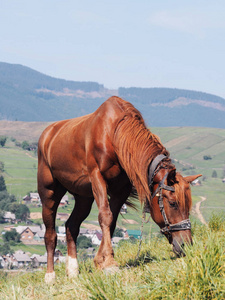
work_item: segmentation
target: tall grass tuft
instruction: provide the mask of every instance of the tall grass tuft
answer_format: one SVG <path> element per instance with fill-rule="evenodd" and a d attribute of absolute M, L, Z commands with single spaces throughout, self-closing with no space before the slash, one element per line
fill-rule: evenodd
<path fill-rule="evenodd" d="M 211 217 L 209 221 L 209 225 L 208 223 L 210 229 L 215 231 L 219 231 L 223 227 L 225 226 L 225 216 L 222 214 L 220 214 L 212 213 Z"/>

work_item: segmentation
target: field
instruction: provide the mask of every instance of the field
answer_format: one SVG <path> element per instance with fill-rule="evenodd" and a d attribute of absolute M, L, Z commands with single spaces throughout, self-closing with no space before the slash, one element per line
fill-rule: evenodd
<path fill-rule="evenodd" d="M 48 286 L 44 282 L 45 269 L 30 273 L 0 273 L 0 298 L 5 300 L 16 299 L 56 299 L 73 299 L 84 300 L 88 299 L 99 300 L 112 300 L 116 299 L 120 300 L 157 299 L 174 299 L 179 300 L 188 299 L 192 300 L 213 299 L 221 300 L 225 298 L 225 257 L 224 253 L 225 233 L 225 223 L 223 218 L 214 216 L 210 219 L 209 226 L 201 225 L 194 225 L 193 230 L 193 247 L 186 247 L 186 257 L 177 259 L 171 250 L 171 247 L 165 238 L 153 237 L 145 240 L 142 244 L 140 255 L 136 258 L 139 244 L 127 242 L 123 244 L 115 250 L 115 258 L 119 264 L 120 268 L 119 272 L 111 275 L 95 269 L 92 259 L 84 262 L 80 262 L 80 273 L 77 279 L 68 279 L 65 275 L 65 265 L 56 266 L 56 284 Z"/>
<path fill-rule="evenodd" d="M 200 186 L 192 186 L 193 208 L 191 215 L 194 237 L 194 246 L 187 249 L 187 257 L 176 260 L 167 241 L 158 235 L 158 227 L 151 221 L 143 226 L 144 241 L 141 248 L 140 258 L 136 259 L 138 248 L 138 243 L 126 243 L 115 250 L 115 256 L 120 266 L 120 273 L 106 276 L 103 272 L 96 271 L 91 260 L 80 263 L 80 274 L 77 280 L 68 280 L 65 275 L 65 265 L 56 266 L 57 280 L 54 286 L 46 286 L 44 282 L 44 269 L 30 274 L 0 273 L 0 299 L 36 299 L 40 297 L 44 299 L 194 299 L 225 299 L 225 276 L 224 272 L 225 260 L 224 253 L 225 231 L 224 226 L 225 204 L 224 200 L 225 184 L 221 181 L 225 176 L 225 130 L 205 128 L 152 128 L 152 132 L 156 133 L 170 152 L 176 166 L 183 175 L 202 174 Z M 5 147 L 0 148 L 0 161 L 4 163 L 4 175 L 7 186 L 8 192 L 16 195 L 17 200 L 21 203 L 22 197 L 31 191 L 36 191 L 37 158 L 32 151 L 25 151 L 15 145 L 11 137 L 21 142 L 25 140 L 36 142 L 43 128 L 48 124 L 37 123 L 10 122 L 10 124 L 0 122 L 0 135 L 7 135 L 8 139 Z M 117 226 L 129 229 L 141 230 L 142 209 L 137 201 L 138 211 L 128 209 L 128 214 L 119 216 Z M 98 212 L 95 202 L 91 213 L 82 226 L 98 226 L 97 218 Z M 196 213 L 195 206 L 204 196 L 207 200 L 201 203 L 200 212 L 210 225 L 209 227 L 202 225 Z M 46 251 L 43 246 L 34 249 L 30 246 L 24 246 L 23 251 L 42 254 Z M 70 213 L 75 201 L 70 197 L 70 203 L 66 208 L 59 208 L 59 212 Z M 40 208 L 29 206 L 31 212 L 41 212 Z M 213 212 L 218 213 L 213 227 Z M 215 169 L 217 176 L 212 179 L 212 173 Z M 62 221 L 57 221 L 57 225 L 62 225 Z M 205 161 L 204 156 L 211 157 Z M 21 249 L 21 245 L 17 246 Z"/>

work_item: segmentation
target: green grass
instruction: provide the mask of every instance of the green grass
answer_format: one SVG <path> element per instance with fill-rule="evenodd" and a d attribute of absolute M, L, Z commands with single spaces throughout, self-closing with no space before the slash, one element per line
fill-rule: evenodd
<path fill-rule="evenodd" d="M 115 258 L 119 264 L 120 268 L 119 272 L 113 275 L 106 275 L 102 272 L 95 269 L 92 259 L 80 264 L 80 274 L 77 279 L 69 280 L 65 274 L 65 265 L 56 266 L 56 284 L 48 286 L 44 283 L 44 276 L 45 270 L 39 271 L 33 273 L 17 274 L 18 275 L 1 272 L 0 289 L 0 299 L 76 299 L 80 300 L 87 299 L 107 299 L 111 300 L 118 299 L 124 300 L 141 299 L 174 299 L 179 300 L 188 299 L 192 300 L 213 299 L 221 300 L 225 298 L 225 255 L 224 251 L 225 237 L 225 224 L 223 220 L 213 217 L 213 226 L 210 227 L 195 225 L 193 229 L 193 246 L 186 248 L 186 257 L 177 259 L 171 250 L 171 247 L 165 238 L 154 237 L 150 239 L 146 239 L 142 244 L 140 255 L 138 259 L 136 259 L 139 244 L 125 243 L 115 251 Z M 220 222 L 220 227 L 214 225 L 219 222 Z"/>
<path fill-rule="evenodd" d="M 46 249 L 44 245 L 26 245 L 21 242 L 22 243 L 19 243 L 14 246 L 9 245 L 11 246 L 10 247 L 13 251 L 14 252 L 18 250 L 21 250 L 25 252 L 26 253 L 28 252 L 32 254 L 36 253 L 34 254 L 44 255 L 46 253 Z"/>
<path fill-rule="evenodd" d="M 4 162 L 4 167 L 5 171 L 4 174 L 5 180 L 7 187 L 8 192 L 15 195 L 20 202 L 23 196 L 25 196 L 29 191 L 33 191 L 37 190 L 37 157 L 35 157 L 31 151 L 25 151 L 20 148 L 16 147 L 9 141 L 4 148 L 0 148 L 0 161 Z"/>

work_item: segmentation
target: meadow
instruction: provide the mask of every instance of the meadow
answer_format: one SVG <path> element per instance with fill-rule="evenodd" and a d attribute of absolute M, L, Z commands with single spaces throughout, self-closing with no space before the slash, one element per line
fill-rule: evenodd
<path fill-rule="evenodd" d="M 126 242 L 115 249 L 115 257 L 120 267 L 120 272 L 113 275 L 107 275 L 95 269 L 91 259 L 80 263 L 80 274 L 77 279 L 69 280 L 65 275 L 65 265 L 56 266 L 57 281 L 55 285 L 47 286 L 44 282 L 44 276 L 45 270 L 24 273 L 0 272 L 0 299 L 39 299 L 41 294 L 41 299 L 195 299 L 225 299 L 225 257 L 224 253 L 225 235 L 225 224 L 224 220 L 225 210 L 224 200 L 225 184 L 221 181 L 225 176 L 225 130 L 205 128 L 152 128 L 152 132 L 156 133 L 170 152 L 178 171 L 183 175 L 202 174 L 200 186 L 192 186 L 193 206 L 205 196 L 207 201 L 202 202 L 200 209 L 209 226 L 202 225 L 193 210 L 191 217 L 193 228 L 193 247 L 186 247 L 186 257 L 177 259 L 173 253 L 166 239 L 159 235 L 157 226 L 151 221 L 143 226 L 143 240 L 139 258 L 136 259 L 139 243 Z M 36 191 L 37 156 L 31 151 L 25 151 L 15 145 L 11 138 L 12 137 L 19 141 L 36 141 L 45 124 L 32 123 L 28 126 L 22 122 L 15 122 L 16 126 L 11 125 L 4 131 L 1 127 L 0 134 L 9 136 L 6 145 L 0 149 L 0 159 L 4 164 L 4 176 L 9 193 L 16 195 L 17 201 L 21 202 L 23 197 L 31 191 Z M 119 216 L 117 226 L 129 229 L 141 230 L 142 214 L 142 209 L 137 201 L 137 211 L 128 208 L 128 214 Z M 98 211 L 95 202 L 91 213 L 83 225 L 98 225 L 97 219 Z M 38 248 L 24 245 L 22 250 L 41 254 L 45 252 L 44 245 Z M 75 201 L 70 197 L 70 205 L 63 209 L 59 208 L 61 212 L 70 213 Z M 30 212 L 40 212 L 41 208 L 30 206 Z M 23 246 L 19 245 L 13 248 L 14 252 Z M 217 176 L 212 179 L 212 173 L 215 169 Z M 56 225 L 63 225 L 58 220 Z M 205 161 L 204 156 L 211 157 Z M 33 139 L 31 132 L 35 132 Z"/>
<path fill-rule="evenodd" d="M 65 265 L 63 264 L 56 266 L 56 282 L 52 285 L 45 285 L 44 280 L 45 269 L 30 273 L 10 273 L 0 272 L 0 298 L 9 300 L 14 299 L 55 299 L 74 299 L 83 300 L 87 299 L 98 300 L 110 300 L 119 299 L 123 300 L 154 299 L 174 299 L 179 300 L 188 299 L 192 300 L 213 299 L 221 300 L 225 298 L 225 254 L 224 250 L 225 238 L 225 222 L 223 216 L 213 215 L 209 221 L 209 226 L 194 224 L 192 231 L 193 235 L 193 245 L 189 247 L 186 246 L 186 257 L 177 259 L 171 250 L 171 246 L 164 237 L 158 236 L 151 237 L 143 241 L 139 257 L 137 255 L 139 243 L 124 242 L 122 245 L 115 249 L 115 257 L 120 267 L 119 273 L 107 275 L 103 272 L 95 269 L 93 261 L 88 259 L 84 262 L 80 262 L 80 275 L 75 279 L 68 279 L 65 274 Z"/>

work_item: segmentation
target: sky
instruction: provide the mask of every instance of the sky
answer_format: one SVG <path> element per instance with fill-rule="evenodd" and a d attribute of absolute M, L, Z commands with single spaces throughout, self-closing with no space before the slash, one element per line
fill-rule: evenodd
<path fill-rule="evenodd" d="M 94 0 L 0 0 L 0 61 L 10 63 L 21 64 L 53 77 L 76 81 L 95 81 L 110 89 L 116 89 L 120 87 L 165 87 L 187 89 L 211 93 L 225 98 L 225 1 L 191 0 L 187 1 L 177 0 L 120 0 L 106 1 Z"/>

